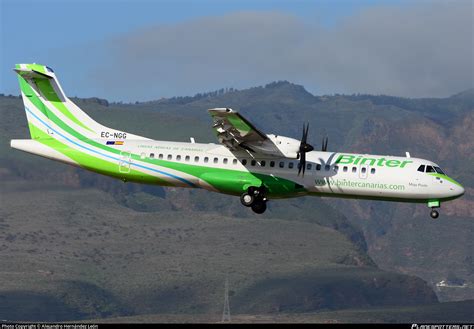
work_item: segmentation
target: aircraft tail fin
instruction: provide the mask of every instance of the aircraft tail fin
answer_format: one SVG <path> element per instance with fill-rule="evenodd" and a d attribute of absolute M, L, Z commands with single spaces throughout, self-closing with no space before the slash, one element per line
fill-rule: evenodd
<path fill-rule="evenodd" d="M 36 131 L 41 127 L 49 135 L 53 138 L 55 127 L 65 125 L 78 132 L 86 138 L 99 138 L 98 133 L 103 126 L 92 119 L 66 96 L 61 87 L 55 75 L 53 70 L 46 66 L 35 64 L 17 64 L 14 71 L 17 72 L 21 91 L 30 130 L 31 139 L 38 139 L 41 134 Z"/>
<path fill-rule="evenodd" d="M 14 70 L 18 75 L 19 82 L 31 136 L 32 139 L 44 138 L 45 133 L 52 138 L 56 138 L 57 134 L 67 135 L 72 138 L 83 139 L 123 139 L 127 137 L 137 139 L 146 139 L 143 137 L 129 134 L 110 128 L 104 126 L 95 121 L 89 116 L 66 96 L 53 70 L 47 66 L 36 64 L 17 64 Z"/>

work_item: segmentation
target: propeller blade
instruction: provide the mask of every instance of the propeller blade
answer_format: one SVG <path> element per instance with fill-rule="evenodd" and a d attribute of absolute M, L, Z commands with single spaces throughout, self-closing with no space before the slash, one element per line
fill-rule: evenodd
<path fill-rule="evenodd" d="M 300 174 L 302 170 L 303 173 L 303 177 L 305 172 L 306 159 L 305 152 L 302 152 L 300 156 L 300 161 L 298 165 L 298 177 Z"/>
<path fill-rule="evenodd" d="M 322 151 L 325 151 L 323 152 L 327 151 L 328 139 L 327 135 L 326 137 L 323 138 L 322 143 Z"/>
<path fill-rule="evenodd" d="M 301 146 L 305 139 L 305 125 L 303 122 L 303 127 L 301 141 L 300 146 Z"/>
<path fill-rule="evenodd" d="M 313 146 L 307 143 L 308 134 L 309 130 L 309 123 L 306 124 L 303 124 L 303 131 L 301 140 L 298 153 L 298 157 L 300 160 L 298 166 L 298 174 L 299 176 L 302 171 L 303 177 L 305 172 L 306 166 L 306 153 L 314 150 Z"/>
<path fill-rule="evenodd" d="M 303 153 L 303 157 L 301 166 L 302 168 L 302 176 L 304 176 L 306 167 L 306 153 Z"/>
<path fill-rule="evenodd" d="M 309 123 L 306 124 L 306 130 L 303 126 L 303 131 L 304 138 L 303 140 L 305 145 L 307 141 L 308 132 L 309 128 Z"/>

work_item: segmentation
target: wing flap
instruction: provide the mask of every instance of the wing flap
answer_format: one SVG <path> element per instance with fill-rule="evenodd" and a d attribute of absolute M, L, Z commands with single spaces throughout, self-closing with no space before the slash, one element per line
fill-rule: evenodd
<path fill-rule="evenodd" d="M 217 108 L 208 110 L 213 119 L 213 128 L 220 143 L 227 147 L 232 151 L 243 151 L 268 155 L 281 156 L 281 152 L 267 135 L 258 129 L 243 116 L 229 108 Z"/>
<path fill-rule="evenodd" d="M 262 142 L 268 139 L 266 135 L 258 129 L 240 114 L 228 108 L 216 108 L 208 110 L 214 120 L 213 127 L 218 134 L 230 134 L 234 138 L 247 142 L 254 141 L 260 141 Z"/>

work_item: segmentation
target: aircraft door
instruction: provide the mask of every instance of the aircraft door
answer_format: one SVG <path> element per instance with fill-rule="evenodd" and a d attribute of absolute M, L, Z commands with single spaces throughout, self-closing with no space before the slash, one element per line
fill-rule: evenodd
<path fill-rule="evenodd" d="M 131 153 L 127 151 L 123 151 L 120 153 L 119 166 L 119 172 L 122 173 L 129 173 L 130 171 L 131 157 Z"/>

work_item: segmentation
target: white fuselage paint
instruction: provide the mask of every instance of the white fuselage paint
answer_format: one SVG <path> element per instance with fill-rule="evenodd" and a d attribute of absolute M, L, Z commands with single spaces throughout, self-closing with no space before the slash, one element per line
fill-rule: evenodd
<path fill-rule="evenodd" d="M 418 167 L 422 164 L 436 166 L 432 161 L 414 158 L 331 152 L 323 152 L 313 151 L 306 154 L 307 162 L 311 167 L 306 169 L 305 175 L 298 175 L 298 159 L 290 158 L 264 157 L 252 158 L 251 154 L 246 152 L 231 152 L 225 147 L 217 144 L 189 143 L 146 140 L 128 140 L 122 145 L 113 146 L 125 154 L 130 153 L 137 154 L 144 158 L 150 158 L 151 154 L 157 159 L 162 156 L 163 160 L 204 167 L 243 171 L 276 176 L 290 180 L 303 186 L 307 192 L 303 193 L 340 196 L 369 198 L 389 198 L 425 201 L 429 199 L 437 199 L 450 198 L 461 195 L 464 191 L 462 187 L 448 180 L 417 171 Z M 33 140 L 12 140 L 11 146 L 17 149 L 70 164 L 76 164 L 72 160 L 44 145 Z M 354 164 L 335 164 L 341 154 L 374 159 L 375 164 L 380 161 L 382 165 Z M 193 175 L 186 175 L 186 179 L 199 187 L 215 191 L 213 187 Z M 387 161 L 397 160 L 403 167 L 387 167 Z M 151 171 L 148 173 L 162 179 L 170 178 L 159 173 Z M 133 169 L 141 161 L 129 160 L 130 168 Z M 117 159 L 117 170 L 124 163 Z M 183 183 L 176 182 L 177 186 L 190 187 Z M 243 159 L 247 161 L 246 165 L 241 164 Z M 104 139 L 96 141 L 104 144 Z M 174 170 L 166 169 L 169 173 Z M 200 158 L 196 163 L 196 157 Z"/>

